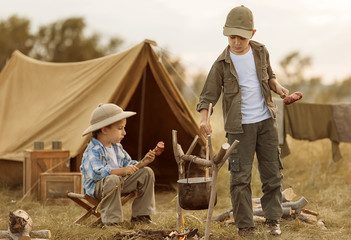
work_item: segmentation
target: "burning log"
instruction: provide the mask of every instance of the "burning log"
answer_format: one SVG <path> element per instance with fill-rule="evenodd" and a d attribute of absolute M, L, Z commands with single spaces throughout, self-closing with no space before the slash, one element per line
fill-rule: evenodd
<path fill-rule="evenodd" d="M 47 239 L 51 237 L 51 233 L 50 230 L 46 230 L 32 231 L 33 222 L 31 217 L 23 210 L 17 210 L 9 213 L 9 226 L 7 231 L 0 231 L 0 239 L 5 240 L 9 240 L 30 239 L 34 238 L 37 240 L 43 239 Z"/>

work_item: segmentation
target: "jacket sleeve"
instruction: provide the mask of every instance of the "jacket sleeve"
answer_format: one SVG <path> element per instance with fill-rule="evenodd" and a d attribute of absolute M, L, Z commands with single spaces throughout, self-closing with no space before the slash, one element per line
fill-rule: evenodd
<path fill-rule="evenodd" d="M 269 76 L 269 80 L 274 78 L 275 80 L 276 78 L 276 76 L 273 70 L 272 69 L 270 62 L 269 52 L 268 51 L 266 47 L 264 47 L 264 51 L 266 59 L 266 63 L 268 64 L 267 68 L 267 72 Z"/>
<path fill-rule="evenodd" d="M 202 109 L 208 109 L 211 102 L 213 106 L 217 103 L 222 91 L 223 76 L 222 65 L 224 63 L 216 61 L 212 66 L 205 82 L 201 93 L 199 99 L 199 101 L 196 108 L 199 113 Z"/>

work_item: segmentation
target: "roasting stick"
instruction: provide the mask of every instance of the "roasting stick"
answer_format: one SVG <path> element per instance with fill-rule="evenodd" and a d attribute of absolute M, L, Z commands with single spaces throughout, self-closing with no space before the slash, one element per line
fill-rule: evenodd
<path fill-rule="evenodd" d="M 206 160 L 210 161 L 210 155 L 209 142 L 208 138 L 209 140 L 210 135 L 208 135 L 206 139 Z M 209 106 L 208 110 L 207 125 L 211 124 L 210 123 L 210 119 L 212 108 L 212 103 L 210 103 Z M 208 178 L 209 178 L 209 170 L 208 166 L 205 170 L 205 177 Z"/>

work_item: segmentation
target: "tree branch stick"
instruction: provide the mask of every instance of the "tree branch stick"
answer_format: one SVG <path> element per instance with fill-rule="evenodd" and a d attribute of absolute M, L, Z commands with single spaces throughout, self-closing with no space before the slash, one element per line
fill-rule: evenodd
<path fill-rule="evenodd" d="M 190 155 L 194 149 L 199 139 L 199 137 L 197 134 L 194 139 L 186 153 L 186 155 Z"/>
<path fill-rule="evenodd" d="M 204 166 L 209 167 L 213 166 L 212 165 L 210 161 L 208 161 L 205 159 L 192 155 L 182 155 L 181 158 L 182 160 L 191 161 L 194 163 Z"/>

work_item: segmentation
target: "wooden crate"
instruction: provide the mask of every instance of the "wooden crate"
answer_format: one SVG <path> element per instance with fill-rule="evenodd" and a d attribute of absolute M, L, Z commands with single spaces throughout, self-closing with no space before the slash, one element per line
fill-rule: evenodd
<path fill-rule="evenodd" d="M 68 150 L 26 150 L 24 154 L 23 179 L 23 194 L 35 195 L 39 198 L 39 182 L 40 174 L 46 172 L 52 173 L 55 172 L 70 172 L 70 154 Z"/>
<path fill-rule="evenodd" d="M 52 202 L 64 202 L 70 200 L 66 197 L 66 193 L 69 192 L 79 193 L 79 194 L 83 193 L 82 180 L 82 174 L 79 172 L 63 172 L 59 173 L 40 173 L 40 199 L 43 203 Z"/>

